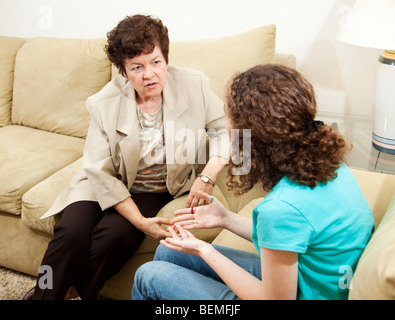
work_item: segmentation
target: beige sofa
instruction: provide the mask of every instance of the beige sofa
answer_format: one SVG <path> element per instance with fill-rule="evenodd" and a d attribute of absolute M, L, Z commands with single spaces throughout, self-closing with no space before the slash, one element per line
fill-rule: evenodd
<path fill-rule="evenodd" d="M 38 219 L 50 206 L 59 192 L 67 185 L 80 164 L 89 120 L 89 115 L 85 107 L 86 98 L 98 91 L 117 74 L 117 70 L 111 65 L 104 51 L 105 39 L 61 39 L 40 37 L 27 39 L 0 36 L 0 241 L 0 265 L 32 275 L 37 275 L 41 260 L 53 233 L 53 226 L 60 216 L 44 219 Z M 269 25 L 237 35 L 211 40 L 172 42 L 170 48 L 170 64 L 203 70 L 211 80 L 212 89 L 222 98 L 225 83 L 233 73 L 257 64 L 277 62 L 292 66 L 296 65 L 293 56 L 275 53 L 276 30 L 274 25 Z M 138 252 L 128 261 L 122 270 L 108 281 L 100 294 L 113 299 L 129 299 L 135 270 L 143 263 L 152 259 L 157 243 L 147 236 Z M 380 221 L 389 203 L 395 188 L 395 176 L 358 171 L 354 172 L 375 214 L 376 222 Z M 251 207 L 266 194 L 257 186 L 242 197 L 235 197 L 226 189 L 226 169 L 218 177 L 214 195 L 232 210 L 241 214 L 250 214 Z M 197 236 L 208 241 L 253 250 L 250 245 L 225 231 L 216 229 L 195 231 Z M 171 202 L 157 214 L 172 218 L 174 210 L 185 206 L 185 196 Z"/>

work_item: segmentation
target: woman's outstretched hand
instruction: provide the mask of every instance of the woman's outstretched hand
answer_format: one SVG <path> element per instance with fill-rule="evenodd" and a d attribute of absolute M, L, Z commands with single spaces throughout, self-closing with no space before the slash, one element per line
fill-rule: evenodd
<path fill-rule="evenodd" d="M 227 218 L 229 211 L 216 199 L 212 196 L 206 193 L 198 191 L 197 196 L 206 201 L 207 205 L 201 206 L 182 209 L 178 210 L 173 213 L 177 216 L 170 221 L 173 225 L 177 223 L 185 229 L 205 229 L 216 228 L 218 227 L 223 228 L 226 226 Z"/>

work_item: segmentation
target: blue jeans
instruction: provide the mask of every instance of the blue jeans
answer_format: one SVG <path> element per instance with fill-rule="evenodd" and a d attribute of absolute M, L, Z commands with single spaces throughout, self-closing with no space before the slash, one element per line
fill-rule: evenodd
<path fill-rule="evenodd" d="M 159 245 L 155 254 L 154 260 L 143 265 L 136 271 L 134 283 L 132 290 L 132 300 L 230 300 L 239 299 L 204 260 L 199 257 L 182 253 L 169 249 L 163 245 Z M 216 245 L 212 246 L 228 258 L 261 280 L 261 264 L 260 257 L 256 254 Z"/>

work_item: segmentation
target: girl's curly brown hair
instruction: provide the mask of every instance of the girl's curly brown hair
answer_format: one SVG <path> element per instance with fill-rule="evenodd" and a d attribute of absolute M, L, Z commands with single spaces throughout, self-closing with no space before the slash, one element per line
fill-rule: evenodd
<path fill-rule="evenodd" d="M 261 182 L 265 190 L 271 190 L 283 176 L 303 185 L 315 187 L 319 181 L 324 183 L 336 177 L 336 172 L 344 158 L 347 146 L 344 138 L 322 122 L 314 121 L 316 113 L 316 102 L 313 87 L 300 73 L 291 68 L 275 64 L 268 64 L 254 67 L 242 73 L 236 75 L 227 86 L 226 99 L 226 113 L 232 129 L 239 129 L 239 141 L 231 141 L 238 144 L 237 150 L 232 147 L 232 153 L 236 152 L 237 156 L 251 159 L 251 171 L 246 175 L 232 176 L 233 169 L 240 166 L 230 162 L 229 170 L 230 180 L 227 185 L 232 189 L 238 189 L 237 194 L 241 194 L 251 189 L 256 183 Z M 248 155 L 242 154 L 243 129 L 251 129 L 251 147 Z"/>
<path fill-rule="evenodd" d="M 118 24 L 114 29 L 107 33 L 108 43 L 105 48 L 107 54 L 110 61 L 117 67 L 121 74 L 125 76 L 125 70 L 124 63 L 126 58 L 132 58 L 141 54 L 145 54 L 152 53 L 155 46 L 159 46 L 167 64 L 168 64 L 169 42 L 168 31 L 167 27 L 163 25 L 162 21 L 153 17 L 144 15 L 135 15 L 133 16 L 128 16 L 118 23 Z"/>

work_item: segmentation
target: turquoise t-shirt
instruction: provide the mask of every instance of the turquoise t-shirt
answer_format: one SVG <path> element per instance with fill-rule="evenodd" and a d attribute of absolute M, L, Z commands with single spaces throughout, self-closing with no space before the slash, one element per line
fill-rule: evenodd
<path fill-rule="evenodd" d="M 348 298 L 349 282 L 359 259 L 371 236 L 374 226 L 372 213 L 352 173 L 344 163 L 337 171 L 337 177 L 325 184 L 320 182 L 315 188 L 304 186 L 283 177 L 261 202 L 253 209 L 253 223 L 252 240 L 259 254 L 261 247 L 278 250 L 298 252 L 298 299 L 309 300 L 328 299 L 335 300 Z"/>

